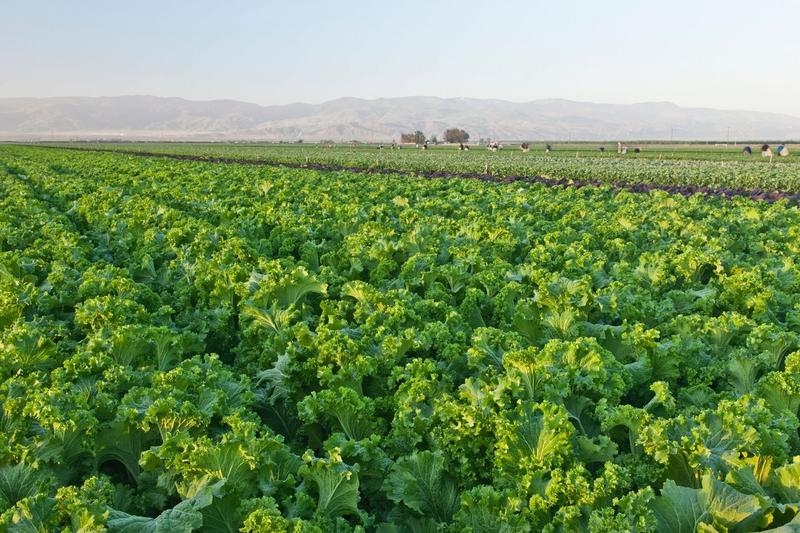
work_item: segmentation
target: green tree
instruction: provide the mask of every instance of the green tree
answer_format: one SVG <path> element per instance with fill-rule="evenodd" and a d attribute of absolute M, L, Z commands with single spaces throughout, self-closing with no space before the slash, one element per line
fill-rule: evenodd
<path fill-rule="evenodd" d="M 447 129 L 444 133 L 444 138 L 445 142 L 450 143 L 461 143 L 469 141 L 469 134 L 464 130 L 456 128 Z"/>
<path fill-rule="evenodd" d="M 402 133 L 400 139 L 401 143 L 409 143 L 422 144 L 425 142 L 426 138 L 425 134 L 421 131 L 418 130 L 412 133 Z"/>

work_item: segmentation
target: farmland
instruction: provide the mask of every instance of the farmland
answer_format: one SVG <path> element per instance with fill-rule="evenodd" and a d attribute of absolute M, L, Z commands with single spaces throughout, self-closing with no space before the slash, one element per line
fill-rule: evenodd
<path fill-rule="evenodd" d="M 171 155 L 203 159 L 318 166 L 323 168 L 378 171 L 396 171 L 415 174 L 454 174 L 498 177 L 521 176 L 539 176 L 554 180 L 624 185 L 646 184 L 663 187 L 708 188 L 716 190 L 800 192 L 800 161 L 797 157 L 777 158 L 771 163 L 757 154 L 747 157 L 741 155 L 741 147 L 720 148 L 706 145 L 643 145 L 641 153 L 616 154 L 616 147 L 607 142 L 605 153 L 598 150 L 599 144 L 556 144 L 552 152 L 546 154 L 542 145 L 533 145 L 530 152 L 524 153 L 514 145 L 492 153 L 484 147 L 476 147 L 464 153 L 451 146 L 437 146 L 425 151 L 406 146 L 399 150 L 378 149 L 374 146 L 338 146 L 332 149 L 317 145 L 261 145 L 202 143 L 100 143 L 60 144 L 72 148 L 95 149 Z"/>
<path fill-rule="evenodd" d="M 726 152 L 625 158 L 591 152 L 540 154 L 287 147 L 147 144 L 113 146 L 118 150 L 245 160 L 237 164 L 45 147 L 0 145 L 0 531 L 319 532 L 538 531 L 787 532 L 800 529 L 800 210 L 791 202 L 584 187 L 419 177 L 426 173 L 542 176 L 562 180 L 800 192 L 800 167 L 791 157 L 772 164 Z M 290 163 L 295 166 L 248 164 L 246 160 Z"/>

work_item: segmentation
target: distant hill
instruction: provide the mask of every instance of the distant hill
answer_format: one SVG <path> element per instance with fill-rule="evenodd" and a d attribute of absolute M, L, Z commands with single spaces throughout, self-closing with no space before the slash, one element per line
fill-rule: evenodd
<path fill-rule="evenodd" d="M 680 107 L 672 103 L 602 104 L 552 99 L 518 103 L 493 99 L 410 97 L 373 99 L 343 98 L 319 104 L 301 104 L 263 106 L 231 100 L 196 101 L 148 96 L 109 97 L 0 98 L 0 138 L 9 139 L 65 138 L 194 139 L 304 140 L 311 141 L 326 139 L 337 140 L 389 141 L 417 129 L 440 138 L 445 128 L 456 127 L 467 130 L 473 139 L 524 140 L 669 140 L 800 139 L 800 118 L 781 114 Z"/>

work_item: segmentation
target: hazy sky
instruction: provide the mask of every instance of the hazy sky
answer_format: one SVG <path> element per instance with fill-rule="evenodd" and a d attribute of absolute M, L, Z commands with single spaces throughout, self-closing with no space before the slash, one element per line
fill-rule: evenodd
<path fill-rule="evenodd" d="M 620 1 L 412 1 L 188 1 L 0 0 L 0 96 L 25 96 L 149 94 L 197 99 L 230 98 L 265 104 L 319 102 L 343 96 L 376 97 L 419 95 L 486 97 L 523 101 L 547 97 L 618 103 L 667 100 L 682 105 L 786 112 L 800 116 L 800 0 L 771 0 L 763 3 L 726 0 Z"/>

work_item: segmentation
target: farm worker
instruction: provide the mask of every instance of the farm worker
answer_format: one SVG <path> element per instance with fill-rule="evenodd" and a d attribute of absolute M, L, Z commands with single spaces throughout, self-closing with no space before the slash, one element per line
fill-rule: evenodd
<path fill-rule="evenodd" d="M 621 154 L 622 152 L 623 146 L 621 142 L 618 142 L 618 151 L 617 149 L 618 154 Z"/>
<path fill-rule="evenodd" d="M 784 157 L 785 157 L 789 155 L 788 147 L 784 145 L 779 145 L 776 150 L 779 156 Z"/>
<path fill-rule="evenodd" d="M 750 146 L 745 146 L 742 151 L 742 155 L 749 156 L 752 154 L 752 150 Z"/>
<path fill-rule="evenodd" d="M 628 147 L 625 145 L 623 145 L 621 149 L 620 153 L 624 155 L 625 153 L 626 155 L 628 151 Z"/>
<path fill-rule="evenodd" d="M 773 153 L 768 144 L 764 144 L 761 148 L 761 153 L 762 157 L 767 157 L 771 160 L 769 161 L 771 162 L 773 158 Z"/>

